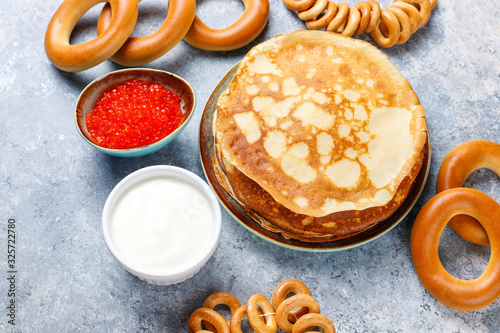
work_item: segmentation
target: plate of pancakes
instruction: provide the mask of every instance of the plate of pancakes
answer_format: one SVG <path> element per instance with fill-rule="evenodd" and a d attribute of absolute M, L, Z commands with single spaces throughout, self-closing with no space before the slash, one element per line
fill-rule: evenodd
<path fill-rule="evenodd" d="M 253 47 L 221 80 L 209 98 L 201 119 L 199 137 L 200 158 L 206 178 L 222 204 L 235 220 L 252 232 L 272 243 L 289 248 L 308 251 L 331 251 L 344 250 L 367 243 L 388 232 L 406 217 L 417 201 L 424 188 L 430 168 L 430 142 L 424 110 L 411 86 L 385 54 L 367 42 L 322 31 L 300 31 L 279 35 Z"/>

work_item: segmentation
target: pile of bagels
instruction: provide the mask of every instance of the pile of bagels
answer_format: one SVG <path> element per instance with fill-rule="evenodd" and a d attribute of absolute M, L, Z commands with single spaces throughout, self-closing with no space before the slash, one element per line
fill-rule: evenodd
<path fill-rule="evenodd" d="M 57 68 L 69 72 L 77 72 L 89 69 L 109 59 L 121 65 L 128 66 L 139 66 L 150 62 L 164 55 L 183 39 L 194 47 L 210 51 L 227 51 L 240 48 L 248 44 L 256 38 L 266 26 L 269 14 L 269 0 L 243 0 L 245 11 L 239 19 L 227 28 L 217 30 L 210 28 L 203 23 L 196 14 L 196 0 L 170 0 L 166 19 L 158 30 L 149 36 L 139 37 L 130 37 L 137 21 L 139 12 L 138 0 L 64 0 L 53 16 L 47 28 L 45 38 L 45 48 L 48 58 Z M 74 45 L 70 44 L 71 34 L 78 21 L 89 9 L 102 2 L 106 2 L 99 17 L 97 25 L 97 37 L 89 41 Z"/>
<path fill-rule="evenodd" d="M 293 279 L 288 279 L 279 284 L 275 289 L 270 302 L 263 294 L 253 294 L 243 306 L 233 294 L 222 292 L 217 292 L 209 296 L 205 301 L 202 307 L 194 311 L 188 321 L 189 333 L 196 333 L 214 332 L 221 333 L 242 333 L 242 321 L 246 317 L 250 326 L 255 332 L 266 333 L 274 333 L 278 331 L 278 327 L 285 333 L 312 333 L 311 329 L 317 327 L 321 328 L 323 333 L 336 333 L 334 325 L 330 319 L 320 313 L 320 307 L 318 303 L 311 295 L 307 286 L 299 280 Z M 221 305 L 226 306 L 231 312 L 230 319 L 226 320 L 223 315 L 214 309 Z"/>
<path fill-rule="evenodd" d="M 439 169 L 436 188 L 437 194 L 428 201 L 421 209 L 414 223 L 411 235 L 411 250 L 416 271 L 424 287 L 441 303 L 455 310 L 470 311 L 481 309 L 496 301 L 500 296 L 500 205 L 493 198 L 478 190 L 470 188 L 462 187 L 468 176 L 474 171 L 481 168 L 488 168 L 500 176 L 500 144 L 485 140 L 473 140 L 462 143 L 451 150 L 446 156 Z M 443 267 L 438 254 L 439 241 L 446 225 L 450 226 L 456 233 L 472 243 L 491 247 L 490 259 L 485 270 L 478 278 L 471 280 L 464 280 L 454 277 Z"/>

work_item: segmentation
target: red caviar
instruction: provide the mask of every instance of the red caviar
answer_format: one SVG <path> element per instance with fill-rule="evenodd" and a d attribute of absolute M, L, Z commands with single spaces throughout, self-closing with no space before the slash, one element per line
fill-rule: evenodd
<path fill-rule="evenodd" d="M 117 86 L 111 90 L 104 93 L 96 103 L 94 110 L 86 115 L 86 125 L 92 140 L 96 144 L 103 147 L 118 149 L 131 148 L 149 145 L 162 139 L 175 130 L 180 124 L 183 115 L 180 105 L 180 99 L 178 95 L 158 84 L 134 79 Z"/>

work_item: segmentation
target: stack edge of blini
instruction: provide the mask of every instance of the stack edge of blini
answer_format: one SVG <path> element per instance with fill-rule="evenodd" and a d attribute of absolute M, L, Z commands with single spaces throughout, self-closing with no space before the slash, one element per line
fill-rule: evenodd
<path fill-rule="evenodd" d="M 280 232 L 286 237 L 308 242 L 321 242 L 346 238 L 361 232 L 386 219 L 398 209 L 407 197 L 422 166 L 427 135 L 425 112 L 411 86 L 385 54 L 367 42 L 322 31 L 298 31 L 274 37 L 252 48 L 242 60 L 228 87 L 219 98 L 214 122 L 215 156 L 213 166 L 219 182 L 250 216 L 268 230 Z"/>

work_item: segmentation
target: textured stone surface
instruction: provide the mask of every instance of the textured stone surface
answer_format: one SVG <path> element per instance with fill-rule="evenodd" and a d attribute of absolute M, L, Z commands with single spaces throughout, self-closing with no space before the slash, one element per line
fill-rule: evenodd
<path fill-rule="evenodd" d="M 394 229 L 371 243 L 346 251 L 330 253 L 299 252 L 271 244 L 248 231 L 223 212 L 223 230 L 219 247 L 207 265 L 191 279 L 181 284 L 165 287 L 149 285 L 127 273 L 109 254 L 102 238 L 100 217 L 107 195 L 124 176 L 143 167 L 158 164 L 178 165 L 203 176 L 198 147 L 198 129 L 203 109 L 213 89 L 228 70 L 245 55 L 251 45 L 233 52 L 208 52 L 196 49 L 182 41 L 165 56 L 145 66 L 171 71 L 187 79 L 194 86 L 198 99 L 195 116 L 185 132 L 164 149 L 147 157 L 124 159 L 103 155 L 84 142 L 75 130 L 73 109 L 80 91 L 94 78 L 120 67 L 109 61 L 82 73 L 64 73 L 52 66 L 44 53 L 43 40 L 46 27 L 61 0 L 29 0 L 3 3 L 0 13 L 0 209 L 1 225 L 0 248 L 2 252 L 0 264 L 0 332 L 187 332 L 187 318 L 214 291 L 230 291 L 244 303 L 255 292 L 270 297 L 275 286 L 286 278 L 299 278 L 308 285 L 321 306 L 322 312 L 331 318 L 340 332 L 500 332 L 500 301 L 476 312 L 458 312 L 443 306 L 425 291 L 415 274 L 409 244 L 412 223 L 420 208 L 435 192 L 436 175 L 444 156 L 457 144 L 470 139 L 485 139 L 500 142 L 500 4 L 496 1 L 440 0 L 428 24 L 403 45 L 384 50 L 413 86 L 426 109 L 432 144 L 431 172 L 423 194 L 411 213 Z M 445 267 L 459 277 L 471 279 L 480 275 L 489 260 L 489 249 L 467 243 L 447 229 L 443 234 L 440 251 Z M 216 29 L 230 24 L 244 11 L 240 0 L 197 1 L 200 18 Z M 10 217 L 16 220 L 16 326 L 9 326 L 7 314 L 7 221 Z M 267 29 L 252 45 L 275 35 L 302 29 L 304 24 L 278 0 L 270 0 L 271 12 Z M 150 34 L 161 24 L 166 12 L 166 1 L 144 1 L 136 35 Z M 500 202 L 500 180 L 493 172 L 481 170 L 470 177 L 466 185 L 482 189 Z M 99 6 L 91 10 L 78 24 L 73 40 L 80 41 L 92 38 Z M 392 2 L 380 1 L 385 7 Z"/>

